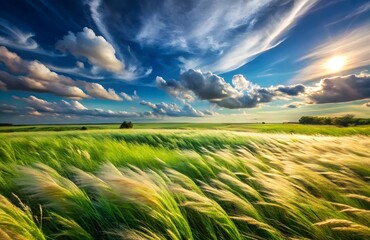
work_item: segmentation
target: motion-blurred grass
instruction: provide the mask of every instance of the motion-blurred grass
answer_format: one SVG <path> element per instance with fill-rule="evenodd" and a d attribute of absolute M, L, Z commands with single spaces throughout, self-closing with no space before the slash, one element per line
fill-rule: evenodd
<path fill-rule="evenodd" d="M 83 131 L 4 133 L 0 134 L 0 233 L 0 239 L 370 239 L 370 138 L 365 136 L 346 136 L 342 137 L 252 133 L 218 130 L 130 130 L 95 130 Z"/>

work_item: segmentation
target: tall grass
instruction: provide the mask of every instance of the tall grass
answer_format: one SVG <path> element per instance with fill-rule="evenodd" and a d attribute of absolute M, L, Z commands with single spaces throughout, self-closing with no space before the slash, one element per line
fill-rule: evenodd
<path fill-rule="evenodd" d="M 332 137 L 278 134 L 274 135 L 219 131 L 152 131 L 138 130 L 122 133 L 116 131 L 81 133 L 46 133 L 3 134 L 0 143 L 0 239 L 198 239 L 370 239 L 370 139 L 364 136 L 342 137 Z"/>

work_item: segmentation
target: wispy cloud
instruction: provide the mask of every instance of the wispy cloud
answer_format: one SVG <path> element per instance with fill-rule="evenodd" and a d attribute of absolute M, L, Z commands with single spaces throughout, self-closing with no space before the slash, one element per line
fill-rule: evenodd
<path fill-rule="evenodd" d="M 35 34 L 31 32 L 22 30 L 13 24 L 9 22 L 4 19 L 0 18 L 0 45 L 17 49 L 31 52 L 39 54 L 51 56 L 55 57 L 58 56 L 62 56 L 61 54 L 57 54 L 43 49 L 39 45 L 34 38 Z"/>
<path fill-rule="evenodd" d="M 340 74 L 340 72 L 333 72 L 332 69 L 328 68 L 328 63 L 332 57 L 339 56 L 343 59 L 343 65 L 340 70 L 341 72 L 356 69 L 370 65 L 370 22 L 353 29 L 349 32 L 345 32 L 325 42 L 311 51 L 310 53 L 301 58 L 300 61 L 307 61 L 307 66 L 300 70 L 297 75 L 293 79 L 293 81 L 300 82 L 311 80 L 317 80 L 321 78 L 335 76 Z"/>
<path fill-rule="evenodd" d="M 227 72 L 238 68 L 254 58 L 259 54 L 278 45 L 284 38 L 284 34 L 296 23 L 300 16 L 304 14 L 315 4 L 316 0 L 289 0 L 285 1 L 263 0 L 257 0 L 245 1 L 241 0 L 231 1 L 215 1 L 211 0 L 199 1 L 192 0 L 181 4 L 174 0 L 169 0 L 161 2 L 143 1 L 138 8 L 139 30 L 135 28 L 123 30 L 132 36 L 132 40 L 138 42 L 141 46 L 157 47 L 170 54 L 176 53 L 181 55 L 178 59 L 184 71 L 191 68 L 202 69 L 219 73 Z"/>
<path fill-rule="evenodd" d="M 90 10 L 91 16 L 94 22 L 98 29 L 112 46 L 115 50 L 121 62 L 124 62 L 125 58 L 128 58 L 128 56 L 124 56 L 121 51 L 120 46 L 116 43 L 115 39 L 106 26 L 104 19 L 105 15 L 102 12 L 101 8 L 103 7 L 101 0 L 90 0 L 88 3 Z M 127 80 L 132 80 L 144 77 L 149 75 L 152 71 L 151 67 L 146 68 L 142 67 L 140 63 L 139 64 L 137 60 L 131 53 L 130 60 L 133 62 L 126 61 L 125 67 L 124 71 L 116 73 L 115 77 Z"/>

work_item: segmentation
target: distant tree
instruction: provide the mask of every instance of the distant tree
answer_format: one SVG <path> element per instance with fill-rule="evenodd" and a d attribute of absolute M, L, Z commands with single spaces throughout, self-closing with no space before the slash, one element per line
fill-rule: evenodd
<path fill-rule="evenodd" d="M 262 122 L 262 124 L 265 124 L 265 122 Z"/>
<path fill-rule="evenodd" d="M 120 126 L 120 129 L 126 129 L 133 128 L 133 123 L 132 122 L 128 122 L 124 121 Z"/>
<path fill-rule="evenodd" d="M 333 123 L 338 126 L 348 127 L 349 125 L 353 123 L 353 121 L 354 115 L 348 114 L 341 117 L 338 117 L 334 118 Z"/>
<path fill-rule="evenodd" d="M 87 130 L 87 127 L 83 126 L 82 126 L 80 130 Z"/>

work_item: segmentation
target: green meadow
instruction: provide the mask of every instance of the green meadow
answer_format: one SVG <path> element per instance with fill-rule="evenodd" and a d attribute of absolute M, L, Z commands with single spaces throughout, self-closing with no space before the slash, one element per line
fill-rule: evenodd
<path fill-rule="evenodd" d="M 0 140 L 0 239 L 153 239 L 282 239 L 370 239 L 370 126 L 341 128 L 333 126 L 311 126 L 292 124 L 135 124 L 133 129 L 116 129 L 119 125 L 86 125 L 88 131 L 80 131 L 81 125 L 64 125 L 24 126 L 1 127 Z"/>
<path fill-rule="evenodd" d="M 266 124 L 254 123 L 181 123 L 134 123 L 134 129 L 173 129 L 196 130 L 225 130 L 249 132 L 274 133 L 289 133 L 298 134 L 315 135 L 319 134 L 324 135 L 340 136 L 347 135 L 370 135 L 370 125 L 366 125 L 345 127 L 341 127 L 330 125 L 310 125 L 294 124 L 268 123 Z M 70 124 L 72 125 L 30 125 L 0 126 L 0 132 L 25 132 L 48 131 L 67 131 L 80 130 L 83 125 L 90 130 L 99 130 L 118 129 L 120 124 L 99 124 L 77 125 Z"/>

